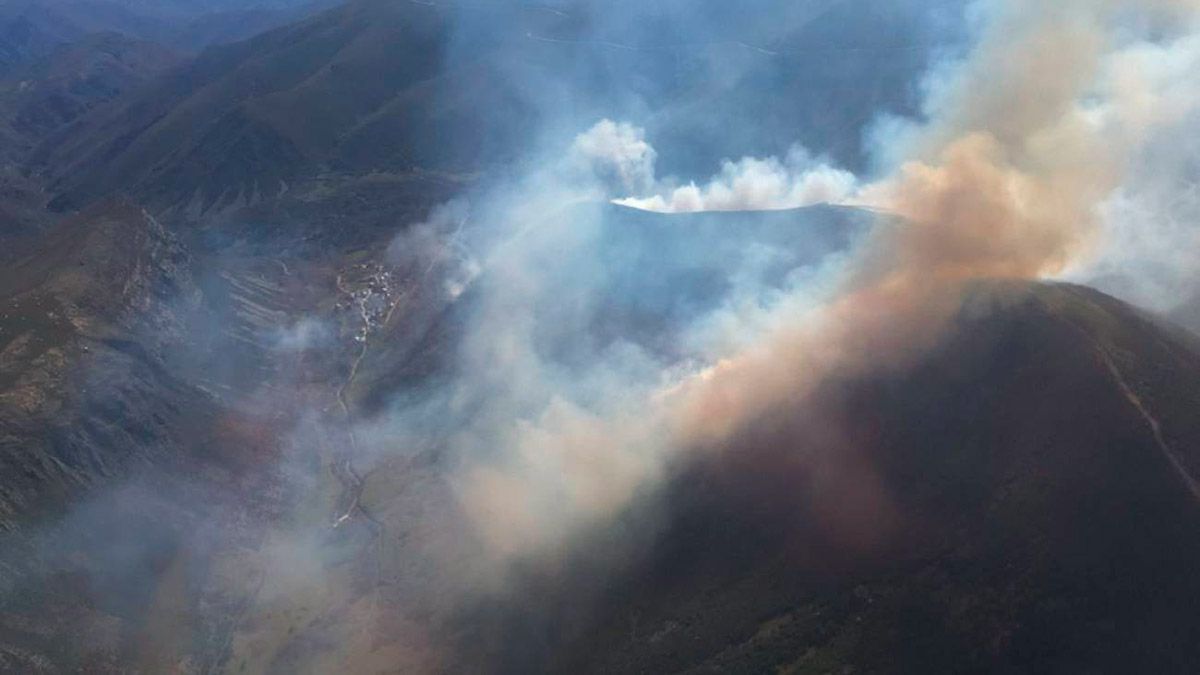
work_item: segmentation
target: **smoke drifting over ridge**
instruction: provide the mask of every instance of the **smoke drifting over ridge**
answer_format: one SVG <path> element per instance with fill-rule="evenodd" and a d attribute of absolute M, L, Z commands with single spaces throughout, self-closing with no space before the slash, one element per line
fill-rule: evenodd
<path fill-rule="evenodd" d="M 828 378 L 872 372 L 905 363 L 931 345 L 961 302 L 964 285 L 975 279 L 1047 277 L 1092 265 L 1103 267 L 1105 204 L 1142 181 L 1133 160 L 1195 113 L 1188 67 L 1165 68 L 1148 78 L 1129 64 L 1150 52 L 1166 63 L 1189 63 L 1200 3 L 1073 2 L 1049 4 L 1020 1 L 982 3 L 975 8 L 981 23 L 977 44 L 966 58 L 936 69 L 928 83 L 924 122 L 893 126 L 875 154 L 892 162 L 881 179 L 867 182 L 822 165 L 807 170 L 795 159 L 731 161 L 704 189 L 688 186 L 653 196 L 635 195 L 617 203 L 670 211 L 771 208 L 808 203 L 801 196 L 815 174 L 836 177 L 821 199 L 871 207 L 895 216 L 896 222 L 878 227 L 829 282 L 824 302 L 775 302 L 773 320 L 742 349 L 706 365 L 699 363 L 620 383 L 598 407 L 567 404 L 555 394 L 540 418 L 522 424 L 507 451 L 466 471 L 461 492 L 485 535 L 506 554 L 546 546 L 589 518 L 609 516 L 667 471 L 674 460 L 698 448 L 727 449 L 748 426 L 781 407 L 805 406 L 806 397 Z M 579 139 L 577 147 L 595 149 L 598 136 L 634 148 L 591 153 L 591 157 L 612 160 L 611 171 L 625 186 L 660 185 L 653 177 L 654 151 L 635 127 L 605 121 Z M 758 178 L 767 188 L 737 188 Z"/>
<path fill-rule="evenodd" d="M 763 210 L 797 208 L 817 204 L 846 202 L 857 189 L 857 178 L 848 171 L 831 167 L 828 163 L 813 160 L 804 148 L 795 146 L 784 159 L 748 157 L 723 163 L 720 173 L 701 186 L 693 182 L 677 187 L 661 186 L 651 182 L 652 191 L 664 188 L 663 193 L 645 197 L 629 197 L 617 199 L 617 204 L 651 211 L 669 213 L 685 213 L 707 211 Z"/>
<path fill-rule="evenodd" d="M 556 565 L 612 527 L 621 537 L 588 568 L 607 571 L 656 532 L 661 493 L 687 464 L 752 450 L 761 429 L 784 417 L 828 446 L 797 449 L 795 462 L 839 470 L 827 524 L 868 540 L 889 499 L 867 464 L 822 416 L 822 385 L 903 366 L 937 343 L 973 279 L 1065 276 L 1101 285 L 1166 310 L 1194 286 L 1200 200 L 1196 197 L 1200 51 L 1197 2 L 987 0 L 974 5 L 974 48 L 952 57 L 937 48 L 919 52 L 942 57 L 925 80 L 920 114 L 909 115 L 889 94 L 870 104 L 878 120 L 867 136 L 874 173 L 837 139 L 821 146 L 808 118 L 779 140 L 779 119 L 758 120 L 748 111 L 789 106 L 780 72 L 804 79 L 806 59 L 836 61 L 846 54 L 751 38 L 764 23 L 802 24 L 842 9 L 852 38 L 859 22 L 846 2 L 751 3 L 753 7 L 674 1 L 656 4 L 670 21 L 641 22 L 644 3 L 590 3 L 598 28 L 518 34 L 502 5 L 414 3 L 418 11 L 453 13 L 461 31 L 449 48 L 454 65 L 480 57 L 475 35 L 534 48 L 501 52 L 510 86 L 537 108 L 526 157 L 410 223 L 368 263 L 359 250 L 322 282 L 337 293 L 338 310 L 325 303 L 261 337 L 287 377 L 230 406 L 248 414 L 223 422 L 242 456 L 252 437 L 281 486 L 312 498 L 290 517 L 252 516 L 250 529 L 267 543 L 244 551 L 235 526 L 249 495 L 276 488 L 274 480 L 233 492 L 216 508 L 205 483 L 186 496 L 169 486 L 171 503 L 189 502 L 188 514 L 172 517 L 186 533 L 203 517 L 214 525 L 148 548 L 220 553 L 235 592 L 222 607 L 250 607 L 237 635 L 240 653 L 267 660 L 288 628 L 270 619 L 292 613 L 306 621 L 294 643 L 333 644 L 318 672 L 379 659 L 407 663 L 377 645 L 386 638 L 416 651 L 411 671 L 453 669 L 455 619 L 480 599 L 512 594 L 526 563 Z M 721 99 L 749 90 L 762 98 L 712 114 L 708 99 L 680 94 L 711 78 Z M 96 521 L 125 523 L 123 510 L 109 519 L 78 517 L 63 540 Z M 314 273 L 288 258 L 280 279 Z M 308 371 L 337 371 L 333 384 L 306 381 Z M 923 19 L 926 2 L 888 2 Z M 916 59 L 908 45 L 892 46 L 883 58 Z M 613 73 L 644 73 L 647 80 L 612 83 Z M 735 213 L 827 204 L 795 213 Z M 855 145 L 864 129 L 853 119 L 844 127 Z M 548 69 L 535 57 L 562 59 L 562 70 Z M 763 63 L 784 64 L 769 77 L 755 69 Z M 885 38 L 867 30 L 860 51 Z M 381 381 L 382 399 L 359 408 Z M 532 9 L 541 18 L 558 21 L 556 10 Z M 510 603 L 525 607 L 543 598 L 516 597 Z M 560 590 L 572 605 L 587 593 Z M 713 25 L 738 23 L 730 38 Z M 725 128 L 731 112 L 747 128 Z M 250 279 L 275 276 L 252 267 Z"/>
<path fill-rule="evenodd" d="M 262 255 L 215 233 L 201 263 L 207 306 L 188 319 L 188 339 L 165 358 L 170 371 L 219 408 L 220 436 L 202 452 L 228 452 L 237 464 L 209 478 L 189 469 L 161 481 L 161 470 L 138 474 L 121 494 L 79 505 L 76 517 L 43 538 L 71 543 L 96 521 L 128 530 L 128 510 L 160 516 L 163 536 L 139 527 L 117 542 L 92 537 L 98 568 L 84 573 L 111 588 L 111 566 L 152 601 L 162 558 L 198 568 L 199 599 L 180 612 L 227 641 L 205 642 L 202 666 L 263 670 L 276 655 L 294 664 L 319 643 L 323 657 L 306 663 L 313 671 L 354 670 L 365 661 L 394 658 L 377 640 L 419 643 L 484 591 L 505 591 L 510 559 L 563 551 L 591 523 L 601 522 L 658 486 L 674 453 L 659 399 L 704 364 L 748 342 L 780 316 L 779 305 L 808 306 L 824 293 L 857 220 L 843 212 L 760 225 L 752 240 L 705 222 L 693 223 L 714 236 L 692 236 L 664 220 L 646 224 L 604 204 L 607 197 L 649 189 L 657 171 L 689 171 L 732 152 L 766 153 L 829 128 L 852 130 L 810 147 L 857 165 L 857 129 L 873 111 L 911 109 L 903 90 L 924 64 L 929 34 L 923 2 L 872 2 L 880 12 L 869 28 L 834 0 L 780 3 L 612 2 L 574 2 L 562 13 L 523 3 L 351 3 L 352 9 L 392 20 L 439 26 L 450 33 L 432 62 L 449 75 L 483 68 L 502 98 L 519 99 L 520 120 L 505 105 L 485 111 L 500 144 L 525 150 L 514 166 L 492 167 L 487 183 L 427 215 L 386 202 L 378 208 L 401 232 L 391 248 L 345 253 L 340 236 L 379 236 L 358 218 L 321 222 L 319 246 L 334 259 L 314 264 L 283 249 Z M 464 104 L 435 77 L 428 92 L 449 115 L 430 144 L 447 156 L 477 144 L 481 130 L 453 112 Z M 876 86 L 841 97 L 856 119 L 825 118 L 828 102 L 805 96 L 849 72 L 868 71 Z M 359 411 L 353 398 L 380 380 L 401 380 L 389 367 L 414 353 L 418 367 L 447 370 L 393 384 L 391 406 Z M 882 24 L 906 42 L 877 70 L 873 53 L 847 60 L 843 50 L 871 49 Z M 793 80 L 814 36 L 832 40 L 836 59 Z M 722 121 L 741 119 L 746 102 L 757 101 L 773 117 L 737 131 Z M 574 137 L 603 117 L 638 123 L 602 125 L 592 143 Z M 64 562 L 33 566 L 70 569 L 73 563 L 53 544 L 45 557 Z M 299 42 L 320 54 L 329 46 L 311 31 Z M 260 234 L 258 222 L 230 223 L 231 232 Z M 193 645 L 189 627 L 162 627 Z M 672 151 L 659 162 L 648 137 Z M 611 154 L 611 143 L 631 143 L 631 154 Z M 180 506 L 177 514 L 157 508 L 157 499 Z M 129 555 L 105 556 L 108 546 L 131 549 Z M 53 585 L 39 572 L 31 586 Z M 809 118 L 796 125 L 797 102 Z"/>

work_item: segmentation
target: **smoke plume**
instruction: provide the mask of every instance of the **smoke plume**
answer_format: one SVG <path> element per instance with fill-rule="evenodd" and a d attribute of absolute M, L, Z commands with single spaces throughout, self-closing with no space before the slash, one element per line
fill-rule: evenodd
<path fill-rule="evenodd" d="M 1127 82 L 1138 74 L 1118 64 L 1148 46 L 1143 43 L 1123 44 L 1114 21 L 1132 5 L 1117 3 L 1071 3 L 1053 6 L 1016 2 L 990 8 L 990 23 L 973 55 L 945 82 L 936 84 L 928 106 L 930 122 L 907 141 L 915 155 L 886 178 L 864 188 L 855 200 L 900 217 L 896 227 L 881 228 L 861 253 L 843 294 L 822 310 L 771 336 L 754 349 L 719 363 L 695 385 L 683 429 L 710 439 L 724 437 L 774 404 L 797 400 L 799 393 L 832 372 L 879 367 L 890 359 L 908 357 L 936 337 L 939 323 L 951 315 L 962 282 L 982 278 L 1035 278 L 1059 273 L 1095 245 L 1101 215 L 1098 207 L 1129 178 L 1128 161 L 1162 122 L 1132 113 L 1145 83 L 1156 89 L 1176 83 Z M 1159 49 L 1186 49 L 1191 37 L 1186 36 Z M 1191 7 L 1163 7 L 1159 11 L 1180 12 Z M 1117 67 L 1125 77 L 1112 76 Z"/>
<path fill-rule="evenodd" d="M 964 285 L 978 279 L 1031 279 L 1062 274 L 1101 252 L 1105 204 L 1141 181 L 1131 159 L 1145 153 L 1155 136 L 1193 115 L 1195 89 L 1182 66 L 1158 76 L 1129 65 L 1151 52 L 1170 64 L 1186 63 L 1198 7 L 1192 2 L 1073 1 L 1053 4 L 1017 0 L 978 6 L 981 26 L 976 46 L 965 58 L 936 69 L 926 87 L 925 118 L 889 136 L 877 156 L 900 159 L 875 181 L 860 181 L 845 172 L 795 159 L 730 161 L 704 188 L 691 185 L 657 196 L 622 199 L 619 203 L 666 211 L 770 208 L 833 200 L 868 207 L 890 216 L 852 256 L 827 301 L 799 312 L 795 303 L 776 303 L 777 320 L 742 349 L 706 365 L 663 372 L 635 387 L 626 381 L 604 406 L 576 406 L 557 399 L 509 436 L 510 450 L 466 473 L 464 494 L 482 529 L 511 546 L 515 532 L 536 533 L 542 545 L 587 518 L 610 516 L 686 451 L 727 448 L 756 419 L 782 407 L 804 406 L 808 396 L 827 379 L 900 366 L 930 347 L 961 302 Z M 649 182 L 655 153 L 627 126 L 604 123 L 582 138 L 617 129 L 638 151 L 592 155 L 614 158 L 617 174 Z M 636 158 L 637 173 L 619 169 Z"/>
<path fill-rule="evenodd" d="M 669 0 L 507 8 L 503 3 L 416 3 L 454 18 L 446 63 L 471 68 L 496 58 L 495 85 L 523 103 L 518 121 L 521 160 L 466 183 L 465 196 L 428 213 L 407 211 L 390 248 L 374 257 L 356 249 L 333 271 L 326 260 L 245 268 L 244 311 L 255 319 L 274 314 L 267 299 L 312 284 L 324 299 L 260 337 L 281 373 L 259 389 L 218 386 L 212 400 L 244 413 L 218 417 L 220 433 L 242 467 L 258 462 L 268 470 L 223 472 L 183 490 L 151 473 L 110 500 L 84 506 L 44 547 L 64 560 L 82 531 L 105 551 L 108 528 L 128 530 L 128 511 L 161 512 L 159 500 L 184 506 L 164 517 L 187 536 L 138 533 L 145 546 L 105 557 L 96 583 L 120 597 L 133 578 L 172 556 L 217 569 L 204 599 L 252 670 L 298 625 L 292 644 L 337 646 L 313 668 L 326 673 L 378 659 L 412 672 L 453 670 L 460 650 L 442 644 L 465 606 L 512 589 L 513 563 L 562 561 L 599 526 L 654 528 L 658 491 L 688 462 L 752 448 L 765 419 L 822 425 L 822 385 L 906 366 L 935 346 L 975 280 L 1065 277 L 1092 283 L 1159 310 L 1200 309 L 1194 278 L 1200 267 L 1200 134 L 1200 0 L 981 0 L 972 6 L 970 50 L 945 52 L 932 14 L 959 14 L 957 0 L 752 2 L 751 6 Z M 886 488 L 839 428 L 812 430 L 829 447 L 794 458 L 834 474 L 821 517 L 865 540 L 888 503 Z M 175 373 L 203 384 L 262 380 L 235 320 L 200 311 L 205 354 L 176 357 Z M 292 492 L 307 496 L 294 518 L 245 512 L 246 504 L 287 502 Z M 902 91 L 932 54 L 937 60 L 910 102 Z M 480 134 L 448 130 L 436 143 L 472 145 Z M 758 212 L 828 204 L 771 221 Z M 212 352 L 221 352 L 230 373 L 211 374 Z M 230 293 L 224 316 L 234 317 L 243 299 Z M 403 654 L 376 649 L 386 638 L 398 641 Z M 214 507 L 213 485 L 231 486 Z M 866 3 L 885 18 L 870 24 Z"/>
<path fill-rule="evenodd" d="M 784 160 L 772 157 L 763 159 L 749 157 L 723 163 L 720 173 L 702 186 L 692 182 L 679 187 L 653 186 L 658 193 L 647 197 L 631 197 L 619 199 L 615 203 L 635 208 L 664 213 L 686 213 L 690 212 L 789 209 L 824 203 L 841 203 L 852 197 L 858 182 L 852 173 L 814 160 L 804 148 L 797 146 L 791 149 Z"/>

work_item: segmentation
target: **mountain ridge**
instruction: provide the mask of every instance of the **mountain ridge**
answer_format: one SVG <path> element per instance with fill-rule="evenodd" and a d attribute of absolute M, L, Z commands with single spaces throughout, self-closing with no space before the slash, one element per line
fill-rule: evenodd
<path fill-rule="evenodd" d="M 532 572 L 517 595 L 551 593 L 541 611 L 514 603 L 513 614 L 500 614 L 496 631 L 468 634 L 498 652 L 503 671 L 596 672 L 757 672 L 770 671 L 958 672 L 992 668 L 1123 669 L 1155 668 L 1176 671 L 1196 657 L 1197 626 L 1186 617 L 1200 585 L 1189 571 L 1200 557 L 1200 547 L 1183 541 L 1200 520 L 1194 477 L 1200 473 L 1194 406 L 1199 400 L 1200 344 L 1195 337 L 1098 292 L 1075 285 L 981 285 L 946 339 L 927 357 L 901 375 L 827 385 L 818 408 L 790 419 L 786 410 L 763 420 L 724 453 L 701 461 L 672 484 L 662 531 L 609 582 L 589 582 L 590 558 L 630 533 L 596 533 L 596 544 L 543 572 Z M 554 593 L 592 587 L 571 606 L 553 604 Z"/>

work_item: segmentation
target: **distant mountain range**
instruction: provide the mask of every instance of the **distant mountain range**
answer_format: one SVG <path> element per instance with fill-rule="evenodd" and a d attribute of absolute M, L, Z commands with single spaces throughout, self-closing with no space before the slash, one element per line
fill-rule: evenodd
<path fill-rule="evenodd" d="M 177 51 L 199 50 L 207 46 L 246 38 L 271 27 L 285 23 L 317 8 L 333 4 L 333 0 L 306 0 L 300 2 L 225 3 L 221 2 L 163 2 L 128 0 L 4 0 L 0 5 L 0 75 L 18 65 L 46 56 L 52 51 L 89 33 L 118 32 L 133 37 L 162 43 Z"/>
<path fill-rule="evenodd" d="M 464 174 L 510 160 L 542 141 L 536 130 L 583 126 L 651 104 L 671 111 L 671 123 L 647 129 L 680 151 L 665 166 L 705 172 L 736 151 L 779 153 L 797 141 L 851 164 L 861 164 L 860 136 L 878 108 L 906 111 L 912 106 L 909 84 L 930 56 L 921 42 L 862 48 L 863 36 L 893 18 L 884 2 L 858 8 L 855 22 L 848 22 L 848 8 L 836 3 L 786 31 L 731 22 L 727 33 L 700 44 L 660 42 L 670 37 L 640 31 L 595 44 L 589 38 L 606 17 L 597 8 L 550 12 L 536 5 L 496 6 L 358 0 L 246 42 L 211 51 L 143 91 L 82 121 L 44 145 L 33 162 L 47 176 L 57 209 L 73 209 L 120 187 L 161 214 L 169 210 L 196 218 L 274 199 L 298 182 L 320 176 L 423 170 Z M 711 125 L 732 121 L 752 107 L 762 123 L 753 139 L 709 133 Z M 736 73 L 717 96 L 711 79 L 728 67 Z M 568 107 L 552 92 L 582 82 Z M 746 40 L 761 40 L 777 51 L 757 51 Z M 625 93 L 632 82 L 641 91 L 637 100 Z M 477 24 L 489 26 L 484 38 L 474 36 Z M 903 39 L 923 40 L 919 30 Z"/>
<path fill-rule="evenodd" d="M 109 32 L 90 34 L 54 49 L 46 55 L 13 68 L 0 82 L 0 116 L 8 142 L 4 144 L 5 159 L 11 162 L 21 162 L 30 150 L 47 137 L 97 106 L 133 89 L 169 68 L 182 62 L 182 56 L 158 44 Z"/>

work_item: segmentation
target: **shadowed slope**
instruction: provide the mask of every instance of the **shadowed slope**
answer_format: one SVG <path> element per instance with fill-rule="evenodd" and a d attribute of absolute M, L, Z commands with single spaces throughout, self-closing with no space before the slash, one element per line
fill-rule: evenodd
<path fill-rule="evenodd" d="M 1196 659 L 1200 625 L 1191 609 L 1200 598 L 1200 547 L 1194 535 L 1200 519 L 1194 476 L 1200 475 L 1200 428 L 1193 415 L 1200 401 L 1200 346 L 1194 336 L 1157 323 L 1121 302 L 1082 287 L 1002 285 L 983 286 L 974 293 L 949 336 L 927 359 L 902 373 L 829 385 L 812 410 L 773 413 L 724 452 L 690 466 L 669 493 L 666 524 L 611 583 L 588 577 L 595 560 L 607 560 L 638 514 L 553 573 L 533 573 L 489 643 L 513 672 L 547 667 L 560 672 L 828 672 L 848 667 L 867 672 L 952 672 L 1017 669 L 1184 672 Z"/>
<path fill-rule="evenodd" d="M 670 171 L 699 172 L 737 151 L 777 155 L 797 140 L 850 166 L 861 166 L 860 132 L 879 109 L 903 111 L 914 107 L 909 86 L 930 53 L 924 27 L 893 23 L 905 15 L 878 1 L 849 19 L 840 3 L 816 2 L 780 25 L 766 25 L 744 16 L 724 17 L 715 33 L 698 42 L 683 40 L 669 27 L 676 17 L 639 9 L 634 29 L 610 25 L 627 10 L 578 3 L 553 11 L 535 4 L 429 3 L 359 0 L 233 46 L 211 50 L 155 87 L 81 123 L 42 147 L 37 163 L 50 176 L 58 209 L 72 209 L 118 190 L 127 191 L 159 213 L 169 211 L 196 217 L 275 199 L 303 180 L 328 175 L 421 171 L 471 173 L 521 156 L 546 128 L 574 132 L 598 119 L 661 109 L 646 127 L 670 146 L 689 149 Z M 700 138 L 717 137 L 711 126 L 739 120 L 749 105 L 760 109 L 765 129 L 749 143 L 740 138 L 698 150 Z M 885 25 L 903 42 L 864 47 L 866 36 Z M 805 137 L 797 139 L 796 114 L 804 117 Z M 830 83 L 855 82 L 853 87 L 840 86 L 830 100 Z"/>
<path fill-rule="evenodd" d="M 3 152 L 6 160 L 19 160 L 41 140 L 97 106 L 129 92 L 179 62 L 179 57 L 165 47 L 112 33 L 90 35 L 58 49 L 45 57 L 16 69 L 0 82 L 0 131 L 7 139 Z"/>

